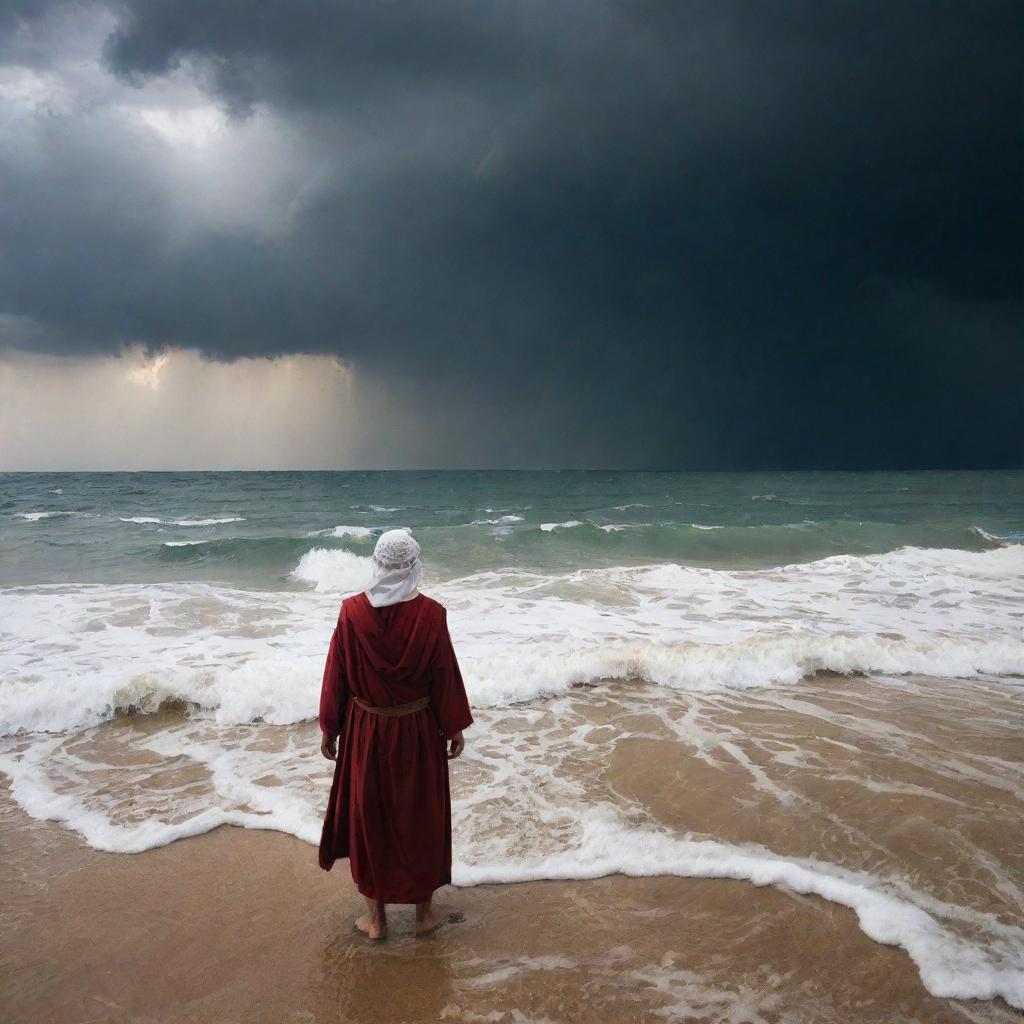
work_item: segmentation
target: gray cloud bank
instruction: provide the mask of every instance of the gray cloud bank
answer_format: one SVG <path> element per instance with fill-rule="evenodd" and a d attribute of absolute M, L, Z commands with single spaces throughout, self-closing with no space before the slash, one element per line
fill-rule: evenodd
<path fill-rule="evenodd" d="M 9 3 L 0 7 L 0 112 L 0 344 L 47 353 L 109 354 L 127 343 L 195 348 L 218 360 L 287 353 L 335 353 L 389 392 L 421 430 L 415 457 L 437 465 L 613 465 L 709 468 L 1024 465 L 1024 262 L 1020 257 L 1024 225 L 1024 11 L 1018 2 L 559 2 L 375 2 L 129 0 L 101 4 Z"/>

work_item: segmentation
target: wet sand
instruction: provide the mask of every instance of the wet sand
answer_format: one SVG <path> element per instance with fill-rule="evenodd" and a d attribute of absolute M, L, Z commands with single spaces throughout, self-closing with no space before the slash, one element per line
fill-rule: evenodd
<path fill-rule="evenodd" d="M 499 1024 L 697 1020 L 743 1022 L 1021 1021 L 1024 1016 L 997 1002 L 960 1002 L 930 997 L 904 951 L 874 943 L 859 930 L 852 912 L 819 899 L 739 881 L 610 877 L 584 882 L 542 882 L 441 890 L 438 901 L 463 908 L 467 920 L 421 940 L 412 936 L 411 908 L 394 909 L 389 941 L 375 945 L 351 929 L 361 904 L 343 861 L 329 875 L 317 867 L 314 847 L 282 834 L 227 827 L 137 855 L 100 854 L 57 825 L 32 820 L 7 798 L 5 788 L 0 807 L 0 1017 L 7 1024 L 85 1024 L 89 1022 L 327 1024 L 338 1022 L 484 1021 Z"/>

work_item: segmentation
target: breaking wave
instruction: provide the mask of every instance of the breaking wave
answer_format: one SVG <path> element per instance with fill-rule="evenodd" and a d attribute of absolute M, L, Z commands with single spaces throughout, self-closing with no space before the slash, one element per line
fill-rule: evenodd
<path fill-rule="evenodd" d="M 340 538 L 347 537 L 357 540 L 367 540 L 371 539 L 382 531 L 372 528 L 357 526 L 340 525 L 335 527 L 310 532 L 308 536 L 327 536 Z"/>
<path fill-rule="evenodd" d="M 305 553 L 291 574 L 295 579 L 312 584 L 318 592 L 355 592 L 363 588 L 371 579 L 373 566 L 372 558 L 355 554 L 346 550 L 330 549 L 317 547 Z"/>
<path fill-rule="evenodd" d="M 446 605 L 472 701 L 482 707 L 526 702 L 606 679 L 646 682 L 688 691 L 786 686 L 819 672 L 898 675 L 910 673 L 948 677 L 1024 676 L 1024 648 L 1018 611 L 1024 599 L 1024 546 L 1014 545 L 983 552 L 912 549 L 863 558 L 845 555 L 771 570 L 728 571 L 675 565 L 594 569 L 555 575 L 514 571 L 484 573 L 424 587 Z M 0 591 L 7 668 L 0 684 L 0 732 L 69 731 L 96 724 L 122 710 L 152 711 L 172 699 L 215 713 L 218 722 L 294 722 L 315 716 L 325 649 L 341 596 L 362 589 L 371 575 L 372 559 L 341 549 L 314 548 L 301 554 L 291 576 L 311 589 L 268 593 L 212 584 L 17 587 Z M 53 636 L 72 632 L 76 645 L 54 649 Z"/>
<path fill-rule="evenodd" d="M 56 511 L 40 511 L 15 513 L 15 517 L 31 522 L 38 522 L 47 519 L 61 517 L 84 516 L 90 515 L 89 513 L 70 511 L 54 510 Z"/>
<path fill-rule="evenodd" d="M 201 527 L 247 521 L 244 517 L 236 516 L 218 517 L 195 519 L 181 519 L 167 520 L 157 517 L 136 516 L 138 517 L 118 517 L 121 522 L 145 525 L 167 525 L 183 527 Z"/>

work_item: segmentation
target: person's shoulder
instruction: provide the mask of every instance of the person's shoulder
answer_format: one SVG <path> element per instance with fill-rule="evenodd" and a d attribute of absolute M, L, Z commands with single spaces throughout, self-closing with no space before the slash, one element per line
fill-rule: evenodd
<path fill-rule="evenodd" d="M 339 618 L 343 617 L 346 613 L 353 610 L 360 605 L 366 600 L 366 596 L 364 592 L 360 591 L 343 599 L 339 609 Z"/>
<path fill-rule="evenodd" d="M 442 619 L 446 614 L 446 610 L 445 606 L 435 599 L 421 593 L 419 596 L 425 610 L 430 614 Z"/>

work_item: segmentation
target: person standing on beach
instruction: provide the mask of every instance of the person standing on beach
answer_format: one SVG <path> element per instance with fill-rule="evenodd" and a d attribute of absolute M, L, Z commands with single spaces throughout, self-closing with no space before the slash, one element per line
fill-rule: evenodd
<path fill-rule="evenodd" d="M 386 904 L 416 904 L 416 935 L 426 934 L 461 915 L 439 911 L 432 903 L 434 890 L 451 882 L 451 818 L 448 760 L 459 757 L 464 747 L 463 730 L 474 722 L 447 625 L 446 610 L 440 603 L 418 592 L 422 571 L 419 544 L 407 530 L 390 530 L 378 537 L 373 556 L 375 574 L 365 591 L 343 600 L 327 654 L 319 710 L 322 755 L 336 763 L 319 846 L 319 865 L 328 872 L 336 859 L 348 857 L 354 882 L 367 903 L 368 912 L 355 925 L 373 940 L 387 936 Z"/>

